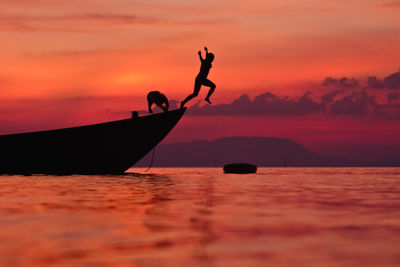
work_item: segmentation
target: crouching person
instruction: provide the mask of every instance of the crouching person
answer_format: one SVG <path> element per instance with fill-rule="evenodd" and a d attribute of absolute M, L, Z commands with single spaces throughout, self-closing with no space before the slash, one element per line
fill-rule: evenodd
<path fill-rule="evenodd" d="M 147 94 L 148 105 L 148 109 L 149 113 L 153 113 L 152 108 L 151 108 L 153 104 L 155 104 L 162 109 L 163 109 L 164 112 L 167 112 L 169 107 L 169 103 L 167 97 L 163 94 L 158 91 L 152 91 Z"/>

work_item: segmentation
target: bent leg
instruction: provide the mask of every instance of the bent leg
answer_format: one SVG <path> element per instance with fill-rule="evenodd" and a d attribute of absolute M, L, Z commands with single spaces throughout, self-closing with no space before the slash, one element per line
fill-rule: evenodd
<path fill-rule="evenodd" d="M 201 84 L 202 84 L 201 80 L 196 78 L 194 88 L 194 92 L 185 98 L 181 103 L 181 108 L 183 108 L 186 103 L 195 97 L 197 97 L 200 90 Z"/>
<path fill-rule="evenodd" d="M 210 89 L 205 99 L 205 101 L 206 101 L 211 104 L 210 100 L 209 99 L 213 93 L 216 87 L 216 85 L 212 82 L 210 80 L 206 79 L 203 83 L 203 85 L 210 87 Z"/>

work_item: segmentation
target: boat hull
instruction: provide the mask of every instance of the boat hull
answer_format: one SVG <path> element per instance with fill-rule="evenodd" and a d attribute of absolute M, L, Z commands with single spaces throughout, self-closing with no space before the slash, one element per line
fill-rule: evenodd
<path fill-rule="evenodd" d="M 46 131 L 27 133 L 0 136 L 0 173 L 7 174 L 57 174 L 61 175 L 72 174 L 119 174 L 124 172 L 152 150 L 174 127 L 183 115 L 186 109 L 179 109 L 164 113 L 98 124 L 69 128 Z"/>

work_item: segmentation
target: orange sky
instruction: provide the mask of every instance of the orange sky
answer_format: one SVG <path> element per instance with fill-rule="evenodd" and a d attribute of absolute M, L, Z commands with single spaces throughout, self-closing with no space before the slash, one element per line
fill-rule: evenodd
<path fill-rule="evenodd" d="M 329 3 L 320 0 L 298 1 L 193 1 L 141 1 L 119 0 L 110 1 L 90 0 L 70 1 L 48 0 L 33 1 L 25 0 L 1 0 L 0 5 L 0 30 L 2 63 L 0 70 L 2 97 L 52 97 L 100 95 L 131 95 L 140 96 L 149 90 L 158 89 L 175 98 L 182 98 L 193 86 L 193 78 L 198 70 L 197 50 L 206 45 L 217 55 L 210 77 L 218 84 L 218 96 L 224 97 L 233 92 L 247 92 L 251 94 L 253 90 L 273 89 L 305 81 L 320 80 L 327 76 L 343 75 L 356 76 L 371 74 L 377 75 L 398 69 L 400 58 L 400 6 L 399 1 L 356 0 L 336 1 Z"/>
<path fill-rule="evenodd" d="M 47 118 L 56 110 L 43 102 L 43 106 L 6 108 L 31 99 L 43 100 L 86 98 L 100 99 L 95 104 L 103 103 L 102 109 L 119 112 L 125 109 L 144 109 L 146 92 L 159 89 L 171 99 L 182 99 L 192 91 L 194 79 L 200 65 L 196 52 L 206 44 L 216 56 L 209 78 L 218 85 L 213 99 L 216 104 L 230 101 L 245 93 L 253 96 L 268 91 L 279 95 L 298 96 L 305 92 L 309 83 L 319 83 L 327 76 L 365 77 L 370 75 L 383 76 L 400 69 L 400 0 L 339 0 L 333 1 L 311 0 L 265 0 L 242 1 L 237 0 L 195 1 L 172 0 L 168 1 L 98 0 L 0 0 L 0 86 L 1 90 L 0 101 L 5 103 L 1 109 L 15 112 L 11 117 L 4 112 L 0 116 L 0 121 L 21 120 L 35 113 L 38 122 L 42 118 Z M 59 109 L 69 113 L 61 115 L 64 121 L 81 123 L 102 121 L 115 117 L 97 111 L 93 105 L 87 113 L 81 106 L 78 114 L 74 114 L 73 101 L 61 102 Z M 11 130 L 1 127 L 2 132 L 18 131 L 18 125 Z M 206 88 L 202 88 L 201 99 L 206 93 Z M 127 106 L 127 99 L 132 102 L 132 107 Z"/>

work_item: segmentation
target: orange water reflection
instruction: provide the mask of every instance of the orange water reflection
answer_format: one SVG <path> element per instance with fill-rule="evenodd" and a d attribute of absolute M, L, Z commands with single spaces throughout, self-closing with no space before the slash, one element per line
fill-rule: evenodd
<path fill-rule="evenodd" d="M 397 245 L 400 241 L 400 169 L 390 168 L 324 168 L 285 168 L 261 169 L 257 175 L 223 175 L 220 169 L 182 169 L 153 169 L 151 175 L 95 176 L 0 176 L 0 265 L 19 266 L 61 265 L 66 266 L 86 265 L 151 266 L 201 266 L 216 265 L 235 266 L 296 265 L 311 266 L 398 265 L 400 261 L 400 250 Z M 143 173 L 144 169 L 133 169 Z"/>

